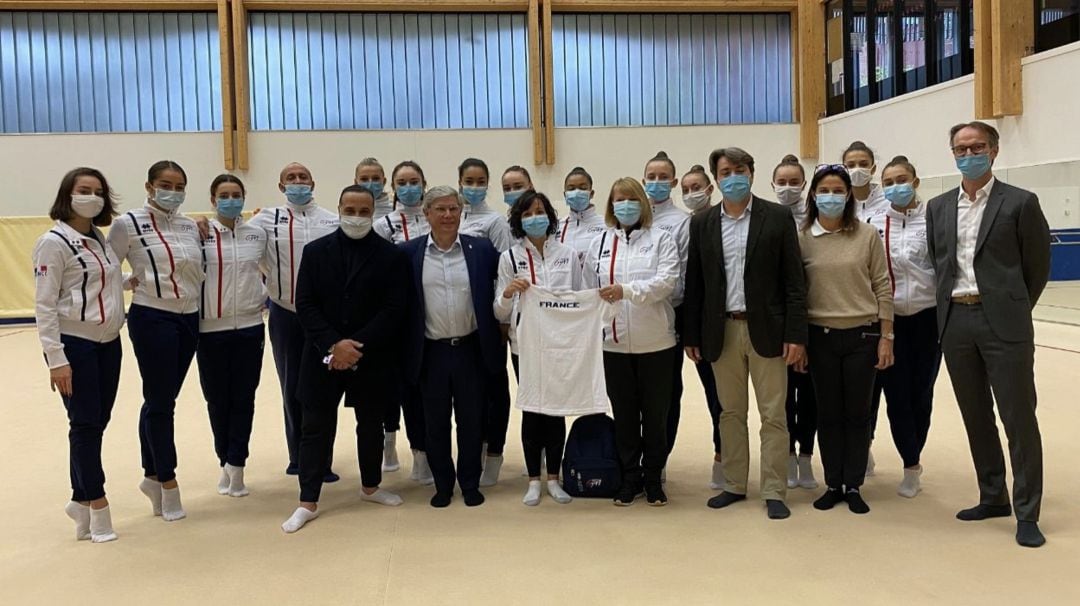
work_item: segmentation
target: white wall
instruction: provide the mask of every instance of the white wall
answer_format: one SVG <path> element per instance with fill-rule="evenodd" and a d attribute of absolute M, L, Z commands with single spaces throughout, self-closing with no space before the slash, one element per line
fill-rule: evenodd
<path fill-rule="evenodd" d="M 507 165 L 520 164 L 532 172 L 537 188 L 560 200 L 564 175 L 574 166 L 581 165 L 593 173 L 598 198 L 605 197 L 610 183 L 619 176 L 641 176 L 645 162 L 661 149 L 673 158 L 681 175 L 693 164 L 705 164 L 712 148 L 731 145 L 743 146 L 756 156 L 764 176 L 783 155 L 798 150 L 797 124 L 693 127 L 572 129 L 557 130 L 557 165 L 533 167 L 531 130 L 445 131 L 255 132 L 249 136 L 251 170 L 240 173 L 248 188 L 251 207 L 278 204 L 282 200 L 276 186 L 280 169 L 288 162 L 300 161 L 312 168 L 319 202 L 332 208 L 340 188 L 352 182 L 354 167 L 360 159 L 373 155 L 389 169 L 400 160 L 413 159 L 423 166 L 430 184 L 456 184 L 457 163 L 471 155 L 487 160 L 496 179 Z M 18 135 L 0 137 L 0 170 L 5 187 L 0 196 L 0 216 L 38 216 L 46 214 L 62 175 L 73 166 L 88 165 L 101 169 L 120 196 L 123 209 L 142 205 L 146 169 L 157 159 L 173 159 L 188 171 L 190 198 L 186 208 L 203 211 L 209 207 L 208 183 L 223 170 L 221 135 L 216 133 L 165 134 Z M 755 186 L 758 194 L 770 194 L 766 175 Z"/>
<path fill-rule="evenodd" d="M 1080 76 L 1080 42 L 1029 57 L 1023 61 L 1024 114 L 990 121 L 1001 132 L 1001 151 L 995 165 L 995 173 L 1003 180 L 1037 192 L 1052 228 L 1080 227 Z M 843 149 L 853 140 L 863 140 L 876 152 L 879 168 L 896 154 L 904 154 L 915 164 L 924 182 L 921 194 L 926 198 L 956 186 L 959 180 L 948 144 L 948 130 L 953 124 L 974 120 L 974 85 L 972 76 L 968 76 L 855 111 L 820 120 L 822 162 L 838 162 Z"/>

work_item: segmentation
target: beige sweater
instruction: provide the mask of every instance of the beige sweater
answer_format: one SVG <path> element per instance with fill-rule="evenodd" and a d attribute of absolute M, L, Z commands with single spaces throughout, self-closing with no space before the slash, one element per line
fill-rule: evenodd
<path fill-rule="evenodd" d="M 807 307 L 809 324 L 845 330 L 879 320 L 893 320 L 893 297 L 883 242 L 875 228 L 861 221 L 854 229 L 814 236 L 810 228 L 800 231 L 799 238 L 808 286 Z"/>

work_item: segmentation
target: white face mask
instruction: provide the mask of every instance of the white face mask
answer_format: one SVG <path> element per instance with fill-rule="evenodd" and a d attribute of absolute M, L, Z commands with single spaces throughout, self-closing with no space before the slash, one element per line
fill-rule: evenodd
<path fill-rule="evenodd" d="M 853 185 L 857 187 L 863 187 L 870 183 L 872 176 L 871 169 L 859 167 L 850 169 L 848 171 Z"/>
<path fill-rule="evenodd" d="M 81 217 L 87 219 L 92 219 L 98 216 L 104 208 L 104 199 L 99 196 L 91 194 L 87 195 L 72 194 L 71 198 L 71 202 L 74 212 Z"/>
<path fill-rule="evenodd" d="M 371 230 L 373 222 L 372 217 L 340 216 L 340 225 L 342 230 L 346 236 L 352 239 L 360 239 L 366 236 Z"/>
<path fill-rule="evenodd" d="M 789 206 L 793 206 L 801 202 L 802 198 L 802 187 L 798 186 L 774 186 L 774 190 L 780 203 Z"/>
<path fill-rule="evenodd" d="M 695 211 L 707 206 L 711 199 L 711 193 L 707 189 L 689 193 L 682 195 L 682 200 L 685 206 L 691 211 Z"/>

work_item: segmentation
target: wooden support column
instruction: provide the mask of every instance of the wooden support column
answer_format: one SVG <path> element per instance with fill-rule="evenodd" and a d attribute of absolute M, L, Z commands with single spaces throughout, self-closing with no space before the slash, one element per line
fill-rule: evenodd
<path fill-rule="evenodd" d="M 543 117 L 543 93 L 541 73 L 541 57 L 543 50 L 543 39 L 541 35 L 540 20 L 540 9 L 539 0 L 530 0 L 528 15 L 528 34 L 529 88 L 530 120 L 533 139 L 534 165 L 541 165 L 545 160 L 545 133 Z"/>
<path fill-rule="evenodd" d="M 993 105 L 994 74 L 993 63 L 993 42 L 991 22 L 991 3 L 998 0 L 974 0 L 974 22 L 973 26 L 975 39 L 974 53 L 975 57 L 974 66 L 974 97 L 975 118 L 980 119 L 991 119 L 995 117 Z"/>
<path fill-rule="evenodd" d="M 235 119 L 235 159 L 236 169 L 245 170 L 249 169 L 248 150 L 248 133 L 250 129 L 250 104 L 248 70 L 248 53 L 247 10 L 244 4 L 244 0 L 231 0 L 232 6 L 232 24 L 233 28 L 232 47 L 233 58 Z"/>
<path fill-rule="evenodd" d="M 555 117 L 553 75 L 552 24 L 552 0 L 543 0 L 542 4 L 543 10 L 541 27 L 543 42 L 543 94 L 546 101 L 544 108 L 545 117 L 544 122 L 546 134 L 545 141 L 545 163 L 552 166 L 555 162 Z"/>
<path fill-rule="evenodd" d="M 1033 23 L 1034 3 L 1029 1 L 1011 0 L 990 0 L 992 52 L 992 112 L 995 117 L 1018 115 L 1023 113 L 1023 97 L 1021 60 L 1025 54 L 1025 46 L 1031 37 L 1029 31 Z"/>
<path fill-rule="evenodd" d="M 222 126 L 223 144 L 223 162 L 226 170 L 235 170 L 234 147 L 235 143 L 234 139 L 235 135 L 234 112 L 235 105 L 233 79 L 233 54 L 231 18 L 232 14 L 229 0 L 218 0 L 217 7 L 217 14 L 219 33 L 219 49 L 221 81 Z"/>
<path fill-rule="evenodd" d="M 818 119 L 824 115 L 826 106 L 825 25 L 824 7 L 819 0 L 800 0 L 797 11 L 798 27 L 798 44 L 800 59 L 798 63 L 799 80 L 798 85 L 800 136 L 800 156 L 804 158 L 817 158 L 819 154 L 819 134 Z"/>

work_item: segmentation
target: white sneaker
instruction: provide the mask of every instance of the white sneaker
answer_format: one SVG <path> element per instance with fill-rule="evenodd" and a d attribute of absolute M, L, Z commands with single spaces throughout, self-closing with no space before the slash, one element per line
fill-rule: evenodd
<path fill-rule="evenodd" d="M 787 486 L 789 489 L 793 489 L 797 487 L 799 483 L 799 460 L 797 455 L 790 455 L 788 460 L 787 471 Z"/>
<path fill-rule="evenodd" d="M 921 483 L 920 479 L 923 469 L 921 465 L 914 469 L 904 469 L 904 478 L 898 487 L 897 493 L 902 497 L 913 498 L 921 492 Z"/>
<path fill-rule="evenodd" d="M 400 470 L 400 464 L 396 448 L 396 432 L 384 432 L 384 443 L 382 469 L 383 472 L 394 472 Z"/>
<path fill-rule="evenodd" d="M 803 488 L 810 489 L 816 489 L 819 485 L 814 475 L 811 455 L 800 455 L 798 458 L 798 485 Z"/>
<path fill-rule="evenodd" d="M 723 472 L 722 463 L 714 459 L 712 469 L 711 480 L 709 484 L 709 488 L 714 491 L 719 490 L 723 490 L 725 483 Z"/>

